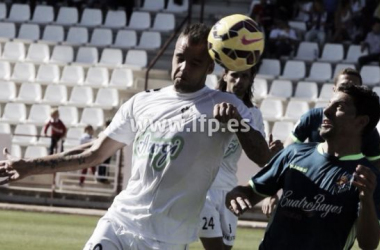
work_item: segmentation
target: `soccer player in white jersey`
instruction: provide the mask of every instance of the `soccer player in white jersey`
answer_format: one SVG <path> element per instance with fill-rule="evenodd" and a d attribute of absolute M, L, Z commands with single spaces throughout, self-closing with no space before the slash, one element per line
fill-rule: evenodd
<path fill-rule="evenodd" d="M 205 205 L 201 213 L 200 238 L 203 245 L 206 250 L 211 250 L 215 249 L 224 250 L 228 250 L 232 248 L 236 235 L 236 231 L 238 218 L 224 205 L 226 193 L 235 187 L 238 182 L 236 174 L 237 172 L 237 163 L 242 154 L 242 150 L 238 138 L 234 136 L 225 152 L 219 171 L 210 189 L 207 194 Z M 263 119 L 260 110 L 252 103 L 253 95 L 253 85 L 255 76 L 257 72 L 257 65 L 245 71 L 235 71 L 225 70 L 220 80 L 217 88 L 221 91 L 230 93 L 235 95 L 244 102 L 249 109 L 255 126 L 265 138 Z M 271 154 L 274 154 L 284 147 L 279 140 L 270 143 Z M 251 152 L 250 157 L 251 156 L 256 152 Z"/>
<path fill-rule="evenodd" d="M 173 85 L 159 90 L 142 92 L 134 96 L 121 106 L 111 123 L 100 137 L 88 148 L 83 148 L 69 152 L 35 159 L 12 159 L 7 153 L 8 160 L 0 162 L 0 177 L 8 177 L 3 183 L 20 179 L 30 175 L 52 173 L 59 171 L 71 171 L 100 164 L 124 146 L 133 143 L 132 174 L 127 187 L 115 199 L 105 216 L 100 219 L 96 228 L 83 249 L 99 250 L 152 249 L 169 250 L 186 249 L 188 244 L 196 240 L 199 226 L 199 216 L 204 203 L 207 191 L 210 187 L 217 173 L 224 153 L 233 135 L 237 134 L 243 149 L 247 152 L 254 151 L 259 163 L 267 162 L 270 154 L 264 138 L 255 128 L 249 111 L 242 101 L 233 95 L 210 89 L 205 86 L 206 75 L 213 71 L 213 62 L 207 52 L 207 37 L 210 29 L 202 24 L 193 24 L 185 29 L 180 35 L 177 41 L 172 62 L 172 75 Z M 236 133 L 231 132 L 233 126 Z"/>

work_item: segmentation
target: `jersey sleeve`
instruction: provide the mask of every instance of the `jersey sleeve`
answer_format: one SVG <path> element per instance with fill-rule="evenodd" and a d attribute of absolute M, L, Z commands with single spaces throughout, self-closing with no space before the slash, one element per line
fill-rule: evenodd
<path fill-rule="evenodd" d="M 136 97 L 132 97 L 132 98 L 122 105 L 117 112 L 112 120 L 111 124 L 105 129 L 104 134 L 112 139 L 125 144 L 130 145 L 134 141 L 136 132 L 136 125 L 133 113 L 133 106 L 135 98 Z"/>
<path fill-rule="evenodd" d="M 297 122 L 291 134 L 292 137 L 294 142 L 299 143 L 299 142 L 303 142 L 308 138 L 310 133 L 310 129 L 312 125 L 311 123 L 312 117 L 311 112 L 309 111 L 301 116 L 300 120 Z"/>
<path fill-rule="evenodd" d="M 283 176 L 287 168 L 287 164 L 289 156 L 289 148 L 293 148 L 293 145 L 288 146 L 288 147 L 281 151 L 274 157 L 271 160 L 263 169 L 254 176 L 252 178 L 249 182 L 255 193 L 264 197 L 271 196 L 277 193 L 278 190 L 282 188 L 283 184 Z"/>
<path fill-rule="evenodd" d="M 379 160 L 380 158 L 380 137 L 378 132 L 376 128 L 371 132 L 371 133 L 363 138 L 362 149 L 362 153 L 366 156 L 368 160 L 372 161 Z"/>

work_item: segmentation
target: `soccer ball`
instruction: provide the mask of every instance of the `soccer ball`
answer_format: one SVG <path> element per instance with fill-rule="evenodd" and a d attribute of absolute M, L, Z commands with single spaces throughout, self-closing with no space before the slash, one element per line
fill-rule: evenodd
<path fill-rule="evenodd" d="M 212 28 L 208 36 L 208 52 L 213 60 L 223 67 L 233 71 L 243 71 L 249 69 L 257 63 L 264 49 L 264 34 L 259 29 L 257 23 L 250 18 L 246 16 L 238 14 L 234 14 L 223 18 L 216 23 Z"/>

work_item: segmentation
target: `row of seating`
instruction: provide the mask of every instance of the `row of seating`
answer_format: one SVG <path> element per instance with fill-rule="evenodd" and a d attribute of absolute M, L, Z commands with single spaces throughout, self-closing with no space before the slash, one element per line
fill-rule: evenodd
<path fill-rule="evenodd" d="M 157 31 L 143 31 L 139 37 L 135 30 L 118 30 L 115 37 L 111 29 L 103 28 L 96 28 L 91 32 L 85 27 L 70 27 L 65 35 L 64 26 L 50 25 L 45 26 L 44 30 L 41 37 L 40 27 L 36 24 L 21 24 L 16 37 L 16 29 L 14 23 L 0 23 L 0 39 L 4 41 L 13 40 L 27 43 L 31 43 L 35 42 L 51 44 L 59 44 L 74 46 L 84 46 L 109 47 L 127 49 L 134 48 L 152 50 L 158 49 L 161 45 L 161 33 Z"/>
<path fill-rule="evenodd" d="M 119 106 L 119 94 L 116 89 L 108 88 L 100 88 L 94 96 L 94 90 L 90 87 L 82 86 L 77 86 L 73 87 L 69 98 L 67 98 L 68 94 L 66 86 L 60 85 L 49 85 L 44 92 L 43 96 L 41 85 L 34 83 L 23 83 L 20 88 L 17 95 L 15 86 L 13 82 L 0 82 L 0 102 L 5 102 L 9 104 L 8 102 L 12 102 L 26 104 L 37 104 L 39 103 L 51 105 L 64 105 L 80 107 L 98 107 L 106 110 L 110 110 Z"/>
<path fill-rule="evenodd" d="M 127 18 L 124 10 L 108 10 L 103 24 L 103 15 L 101 9 L 84 8 L 81 19 L 77 8 L 71 7 L 60 7 L 56 18 L 54 14 L 54 10 L 52 6 L 37 5 L 31 18 L 30 6 L 26 4 L 12 4 L 8 18 L 7 15 L 6 5 L 3 3 L 0 4 L 0 20 L 15 23 L 26 23 L 26 22 L 44 25 L 51 24 L 55 24 L 67 26 L 73 26 L 75 25 L 87 27 L 127 28 L 137 30 L 147 30 L 151 28 L 156 30 L 171 31 L 169 27 L 173 25 L 175 21 L 174 15 L 170 13 L 157 13 L 157 14 L 152 27 L 151 15 L 149 10 L 142 8 L 141 11 L 134 11 L 127 27 Z M 168 27 L 165 27 L 163 22 L 167 22 Z"/>
<path fill-rule="evenodd" d="M 126 89 L 133 86 L 133 71 L 128 68 L 116 68 L 111 71 L 105 67 L 89 67 L 86 72 L 83 66 L 77 65 L 67 65 L 62 68 L 54 64 L 42 64 L 38 66 L 38 69 L 36 73 L 36 67 L 33 63 L 21 62 L 16 63 L 12 69 L 10 62 L 0 61 L 0 80 L 11 81 L 18 83 L 27 82 L 34 82 L 45 85 L 58 84 L 69 86 L 78 86 L 82 85 L 95 88 L 106 87 L 121 89 Z"/>
<path fill-rule="evenodd" d="M 12 62 L 20 62 L 25 61 L 37 63 L 49 63 L 65 65 L 65 64 L 74 63 L 85 65 L 99 64 L 109 67 L 121 67 L 119 66 L 129 67 L 133 69 L 140 69 L 146 67 L 148 60 L 148 56 L 146 50 L 138 50 L 130 49 L 124 55 L 123 50 L 107 48 L 103 50 L 99 60 L 99 53 L 97 48 L 91 47 L 80 47 L 77 51 L 76 56 L 74 61 L 74 50 L 73 46 L 57 45 L 53 47 L 51 55 L 49 46 L 46 44 L 33 43 L 27 48 L 24 43 L 18 42 L 5 42 L 1 60 Z M 0 52 L 1 50 L 1 44 L 0 46 Z"/>
<path fill-rule="evenodd" d="M 21 125 L 35 125 L 41 126 L 49 119 L 50 115 L 51 108 L 49 105 L 41 104 L 34 104 L 31 108 L 27 118 L 27 113 L 25 104 L 21 103 L 9 103 L 5 105 L 3 114 L 0 120 L 1 123 L 5 123 Z M 92 107 L 88 107 L 83 109 L 78 121 L 79 113 L 78 108 L 73 106 L 59 106 L 58 109 L 60 113 L 60 119 L 64 122 L 67 127 L 81 127 L 89 124 L 96 128 L 103 126 L 104 122 L 104 110 L 100 108 Z"/>
<path fill-rule="evenodd" d="M 306 70 L 306 64 L 304 61 L 290 60 L 286 61 L 283 71 L 281 69 L 281 64 L 279 60 L 275 59 L 263 59 L 261 64 L 259 70 L 257 77 L 264 78 L 269 80 L 278 79 L 294 81 L 301 81 L 301 80 L 317 82 L 317 83 L 332 82 L 334 77 L 344 68 L 356 68 L 355 64 L 336 64 L 333 74 L 332 65 L 327 62 L 313 62 L 311 66 L 309 73 L 307 77 Z M 362 77 L 364 85 L 380 85 L 380 67 L 376 66 L 366 65 L 361 68 L 360 73 Z"/>

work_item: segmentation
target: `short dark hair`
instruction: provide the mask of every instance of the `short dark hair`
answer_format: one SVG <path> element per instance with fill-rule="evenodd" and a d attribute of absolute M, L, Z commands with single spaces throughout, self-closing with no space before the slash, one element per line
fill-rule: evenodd
<path fill-rule="evenodd" d="M 253 78 L 253 79 L 250 87 L 245 94 L 242 100 L 247 107 L 252 107 L 254 106 L 252 102 L 253 96 L 253 90 L 252 86 L 254 81 L 254 78 L 258 71 L 259 65 L 257 64 L 250 68 L 251 77 Z M 228 82 L 224 81 L 223 76 L 219 79 L 218 83 L 217 88 L 218 89 L 223 92 L 226 92 L 227 88 L 227 83 Z M 225 68 L 224 70 L 224 74 L 223 75 L 227 74 L 229 71 L 229 70 Z"/>
<path fill-rule="evenodd" d="M 197 23 L 189 25 L 181 32 L 181 33 L 179 37 L 186 36 L 188 37 L 190 43 L 195 45 L 202 44 L 204 43 L 207 47 L 207 40 L 210 30 L 210 28 L 206 25 L 202 23 Z"/>
<path fill-rule="evenodd" d="M 352 97 L 356 110 L 356 115 L 363 115 L 369 117 L 369 121 L 363 131 L 362 135 L 367 135 L 374 130 L 379 120 L 380 116 L 380 109 L 379 96 L 369 88 L 367 86 L 349 85 L 343 85 L 338 88 L 339 92 L 345 93 Z"/>
<path fill-rule="evenodd" d="M 334 85 L 336 85 L 338 78 L 341 75 L 345 75 L 356 76 L 359 80 L 360 85 L 362 85 L 363 84 L 361 75 L 360 74 L 356 69 L 350 68 L 345 68 L 341 70 L 340 70 L 338 74 L 336 76 L 334 80 Z"/>

